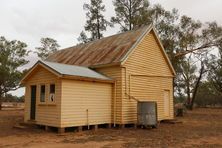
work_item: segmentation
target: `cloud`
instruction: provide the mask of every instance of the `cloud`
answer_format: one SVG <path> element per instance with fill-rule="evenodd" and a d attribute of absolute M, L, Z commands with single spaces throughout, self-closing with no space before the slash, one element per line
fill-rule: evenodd
<path fill-rule="evenodd" d="M 199 20 L 203 22 L 216 21 L 220 24 L 222 24 L 222 10 L 221 12 L 222 1 L 220 0 L 180 0 L 151 0 L 152 3 L 159 3 L 165 8 L 169 10 L 176 8 L 178 9 L 181 15 L 187 15 L 192 17 L 197 20 Z"/>

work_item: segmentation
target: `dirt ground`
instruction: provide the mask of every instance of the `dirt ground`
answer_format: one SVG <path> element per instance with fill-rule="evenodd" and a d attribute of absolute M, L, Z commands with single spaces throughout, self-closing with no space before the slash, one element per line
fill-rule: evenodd
<path fill-rule="evenodd" d="M 67 147 L 65 148 L 74 147 L 86 148 L 101 147 L 105 148 L 112 147 L 127 147 L 131 148 L 140 147 L 153 147 L 157 148 L 159 147 L 163 148 L 170 147 L 195 147 L 202 148 L 208 147 L 213 148 L 218 147 L 222 147 L 222 109 L 194 109 L 194 111 L 188 113 L 182 118 L 177 118 L 184 123 L 173 124 L 161 123 L 157 129 L 136 129 L 132 128 L 118 129 L 98 129 L 98 131 L 88 130 L 78 133 L 70 132 L 60 135 L 54 132 L 45 132 L 43 129 L 37 128 L 17 129 L 12 127 L 17 123 L 22 122 L 23 118 L 23 110 L 6 110 L 0 111 L 0 147 L 8 148 L 19 147 L 44 148 L 46 147 L 51 148 Z"/>

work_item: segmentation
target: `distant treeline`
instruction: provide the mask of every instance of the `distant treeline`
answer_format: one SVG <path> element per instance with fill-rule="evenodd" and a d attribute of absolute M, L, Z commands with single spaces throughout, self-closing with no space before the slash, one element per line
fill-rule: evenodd
<path fill-rule="evenodd" d="M 195 102 L 195 106 L 196 105 L 199 107 L 216 106 L 222 106 L 222 94 L 216 90 L 212 84 L 208 82 L 202 82 L 200 85 L 200 86 L 198 90 Z M 186 98 L 185 96 L 179 97 L 178 95 L 175 99 L 175 103 L 184 103 L 186 102 Z"/>
<path fill-rule="evenodd" d="M 3 102 L 24 102 L 24 96 L 19 97 L 11 95 L 12 94 L 7 94 L 2 98 Z"/>

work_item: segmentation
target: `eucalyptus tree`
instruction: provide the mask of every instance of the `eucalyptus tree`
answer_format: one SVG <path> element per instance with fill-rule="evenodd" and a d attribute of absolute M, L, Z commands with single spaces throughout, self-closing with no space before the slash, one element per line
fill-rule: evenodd
<path fill-rule="evenodd" d="M 90 33 L 90 37 L 87 37 L 86 33 L 83 31 L 81 32 L 79 37 L 78 40 L 83 43 L 84 43 L 95 40 L 100 39 L 103 37 L 103 32 L 106 31 L 107 27 L 112 25 L 110 22 L 105 19 L 104 12 L 106 11 L 105 9 L 105 5 L 104 5 L 102 0 L 91 0 L 90 3 L 90 4 L 85 3 L 83 6 L 83 9 L 88 12 L 86 12 L 86 19 L 87 17 L 86 23 L 84 27 L 85 31 Z"/>
<path fill-rule="evenodd" d="M 111 18 L 111 22 L 115 24 L 119 24 L 121 27 L 121 31 L 126 31 L 131 30 L 136 27 L 137 27 L 146 23 L 144 20 L 146 20 L 149 18 L 148 15 L 148 10 L 149 4 L 148 0 L 114 0 L 113 3 L 113 4 L 115 8 L 115 16 Z"/>
<path fill-rule="evenodd" d="M 42 46 L 34 48 L 36 49 L 36 52 L 34 53 L 37 53 L 38 57 L 42 59 L 43 60 L 44 60 L 51 54 L 55 52 L 59 49 L 60 45 L 58 44 L 56 40 L 48 37 L 44 38 L 40 38 L 42 39 L 40 41 L 41 45 Z"/>
<path fill-rule="evenodd" d="M 26 57 L 27 57 L 29 52 L 27 49 L 27 45 L 23 42 L 15 40 L 10 41 L 5 38 L 6 37 L 1 36 L 0 39 L 0 111 L 2 108 L 2 98 L 10 91 L 12 91 L 18 89 L 20 86 L 20 80 L 23 75 L 23 73 L 19 68 L 24 65 L 28 63 L 27 59 L 26 61 Z"/>

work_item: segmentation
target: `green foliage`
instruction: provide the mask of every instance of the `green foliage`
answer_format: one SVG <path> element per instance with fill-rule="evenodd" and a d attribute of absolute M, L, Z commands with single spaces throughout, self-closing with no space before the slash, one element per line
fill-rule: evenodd
<path fill-rule="evenodd" d="M 78 39 L 79 42 L 82 43 L 86 43 L 90 41 L 90 39 L 89 39 L 84 31 L 83 30 L 80 34 L 79 38 Z"/>
<path fill-rule="evenodd" d="M 193 19 L 187 16 L 179 16 L 177 10 L 167 11 L 163 9 L 160 5 L 155 5 L 157 6 L 152 7 L 151 16 L 154 24 L 159 34 L 166 51 L 170 59 L 177 74 L 175 81 L 175 88 L 177 95 L 181 95 L 182 93 L 186 93 L 187 101 L 192 103 L 195 99 L 195 93 L 197 90 L 202 77 L 206 73 L 208 58 L 207 52 L 211 49 L 215 48 L 221 48 L 221 41 L 222 37 L 221 28 L 216 22 L 208 23 L 203 25 L 201 22 L 193 20 Z M 200 67 L 195 65 L 202 65 Z"/>
<path fill-rule="evenodd" d="M 210 69 L 209 71 L 208 78 L 209 80 L 216 89 L 216 90 L 222 94 L 222 27 L 217 25 L 216 21 L 211 23 L 208 23 L 208 29 L 206 29 L 203 31 L 203 35 L 204 39 L 208 46 L 209 45 L 213 45 L 217 47 L 219 52 L 218 57 L 214 56 L 216 55 L 211 55 L 211 59 L 208 65 L 209 69 Z"/>
<path fill-rule="evenodd" d="M 186 99 L 187 98 L 183 95 L 180 96 L 180 95 L 174 97 L 174 102 L 175 104 L 180 103 L 185 103 Z"/>
<path fill-rule="evenodd" d="M 147 11 L 148 11 L 149 4 L 148 0 L 114 0 L 113 3 L 115 10 L 116 16 L 111 18 L 111 22 L 115 24 L 119 24 L 121 27 L 121 31 L 127 31 L 144 24 L 147 24 L 147 19 L 149 19 L 149 15 Z"/>
<path fill-rule="evenodd" d="M 137 28 L 141 26 L 153 24 L 157 31 L 170 60 L 177 74 L 174 80 L 174 87 L 176 94 L 177 98 L 187 98 L 187 102 L 191 103 L 191 108 L 196 96 L 199 85 L 206 72 L 210 69 L 209 74 L 209 79 L 216 89 L 217 88 L 221 93 L 222 89 L 222 60 L 214 60 L 210 62 L 208 52 L 212 49 L 219 48 L 220 59 L 222 59 L 221 52 L 222 54 L 222 27 L 215 22 L 203 23 L 195 20 L 190 17 L 186 16 L 180 16 L 177 9 L 173 9 L 170 11 L 165 10 L 162 6 L 158 4 L 154 5 L 150 5 L 149 0 L 114 0 L 113 3 L 115 10 L 115 16 L 111 18 L 111 23 L 120 25 L 120 31 L 124 32 L 130 30 Z M 92 40 L 88 38 L 84 32 L 81 32 L 79 40 L 84 43 Z M 89 11 L 87 14 L 88 18 L 92 17 L 91 13 L 89 13 L 94 11 Z M 94 10 L 90 9 L 89 5 L 87 5 L 87 10 Z M 92 30 L 96 30 L 95 28 Z"/>
<path fill-rule="evenodd" d="M 37 47 L 34 49 L 38 50 L 36 52 L 39 58 L 42 58 L 40 59 L 44 60 L 51 54 L 57 51 L 60 46 L 57 42 L 57 41 L 51 38 L 45 37 L 47 38 L 41 38 L 40 43 L 41 43 L 41 47 Z"/>
<path fill-rule="evenodd" d="M 222 97 L 221 93 L 218 92 L 212 84 L 212 83 L 206 81 L 206 82 L 201 83 L 197 93 L 197 96 L 195 102 L 198 106 L 205 107 L 208 105 L 222 105 Z"/>
<path fill-rule="evenodd" d="M 189 100 L 190 98 L 191 100 L 191 95 L 193 91 L 195 85 L 196 77 L 197 67 L 191 63 L 191 57 L 189 57 L 189 58 L 183 61 L 180 66 L 177 72 L 178 72 L 177 75 L 176 88 L 177 86 L 178 91 L 181 91 L 181 87 L 183 89 L 186 94 Z"/>
<path fill-rule="evenodd" d="M 27 46 L 26 44 L 20 41 L 14 40 L 10 41 L 3 37 L 0 37 L 0 110 L 1 108 L 1 97 L 5 94 L 10 91 L 15 90 L 19 87 L 19 83 L 21 78 L 23 74 L 19 69 L 22 66 L 28 63 L 29 62 L 25 59 L 29 52 L 26 48 Z"/>
<path fill-rule="evenodd" d="M 206 22 L 206 26 L 202 31 L 202 39 L 205 44 L 203 45 L 207 48 L 208 47 L 217 47 L 219 50 L 220 56 L 222 56 L 222 30 L 222 26 L 220 26 L 215 22 L 208 22 L 207 24 Z"/>
<path fill-rule="evenodd" d="M 24 96 L 18 97 L 11 94 L 7 94 L 2 98 L 3 100 L 3 102 L 24 102 Z"/>
<path fill-rule="evenodd" d="M 210 70 L 208 76 L 209 81 L 210 81 L 217 91 L 221 93 L 222 95 L 222 60 L 221 55 L 219 59 L 218 58 L 217 60 L 215 56 L 212 56 L 212 59 L 209 65 Z"/>
<path fill-rule="evenodd" d="M 106 31 L 107 26 L 112 26 L 105 18 L 103 14 L 105 11 L 105 5 L 102 4 L 102 0 L 91 0 L 89 5 L 85 3 L 83 7 L 85 11 L 87 11 L 86 15 L 87 19 L 86 23 L 84 27 L 86 32 L 89 32 L 90 34 L 90 36 L 89 39 L 83 30 L 80 34 L 80 36 L 77 40 L 83 43 L 84 43 L 98 39 L 102 38 L 103 36 L 103 31 Z"/>

